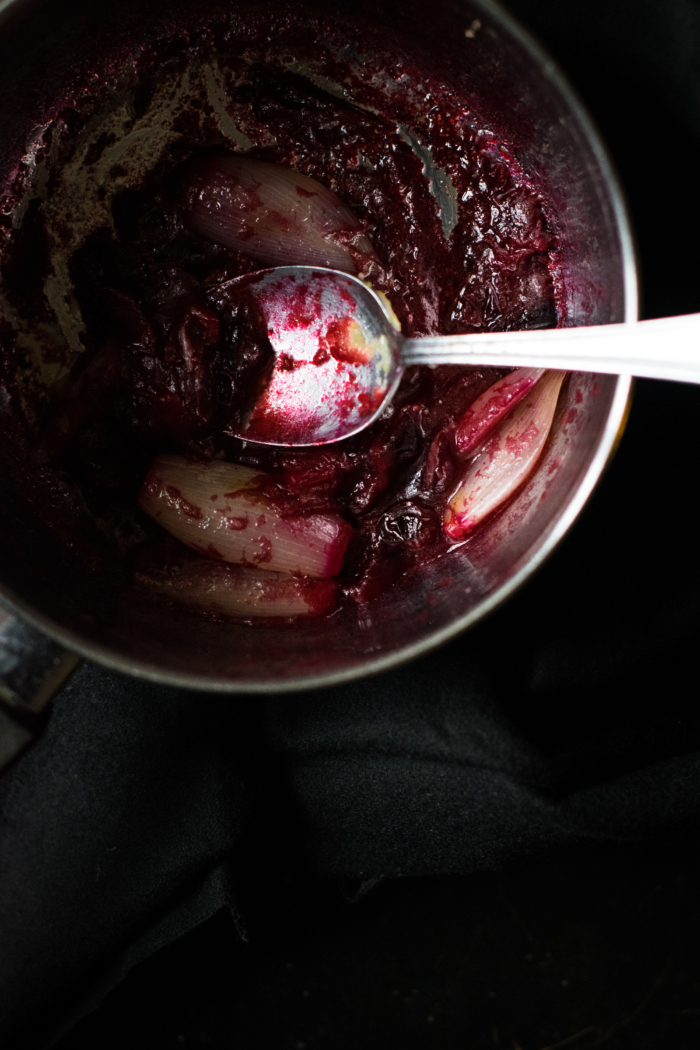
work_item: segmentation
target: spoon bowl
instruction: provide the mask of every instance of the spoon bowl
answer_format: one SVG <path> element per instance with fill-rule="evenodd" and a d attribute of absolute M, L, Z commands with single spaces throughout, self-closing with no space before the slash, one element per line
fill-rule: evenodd
<path fill-rule="evenodd" d="M 329 444 L 365 429 L 379 416 L 398 386 L 403 370 L 400 360 L 400 328 L 385 301 L 364 282 L 340 271 L 302 266 L 285 266 L 237 278 L 222 285 L 221 294 L 252 296 L 261 309 L 275 361 L 267 383 L 234 436 L 264 444 L 295 446 Z"/>

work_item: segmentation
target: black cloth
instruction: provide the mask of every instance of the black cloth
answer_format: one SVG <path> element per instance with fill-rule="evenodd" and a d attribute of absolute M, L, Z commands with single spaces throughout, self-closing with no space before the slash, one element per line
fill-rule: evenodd
<path fill-rule="evenodd" d="M 235 879 L 248 851 L 256 851 L 275 876 L 334 877 L 356 898 L 382 879 L 413 875 L 467 875 L 537 851 L 574 843 L 637 842 L 655 851 L 671 832 L 692 841 L 700 826 L 700 713 L 697 706 L 697 658 L 700 622 L 700 560 L 694 492 L 700 446 L 700 387 L 638 382 L 630 423 L 616 457 L 574 529 L 536 577 L 502 609 L 450 645 L 402 669 L 335 689 L 286 697 L 217 697 L 158 687 L 85 664 L 62 692 L 44 738 L 0 782 L 0 1044 L 5 1048 L 47 1047 L 108 992 L 134 964 L 223 910 L 233 914 L 240 937 L 246 936 Z M 628 195 L 639 244 L 647 317 L 700 309 L 697 261 L 700 221 L 696 200 L 700 154 L 700 4 L 695 0 L 569 0 L 511 0 L 510 10 L 540 36 L 578 88 L 612 150 Z"/>

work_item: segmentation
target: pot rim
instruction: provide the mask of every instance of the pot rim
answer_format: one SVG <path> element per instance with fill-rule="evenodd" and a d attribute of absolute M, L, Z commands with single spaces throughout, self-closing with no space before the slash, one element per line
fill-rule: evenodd
<path fill-rule="evenodd" d="M 70 650 L 109 669 L 160 684 L 215 693 L 262 694 L 288 693 L 334 686 L 390 670 L 437 649 L 494 611 L 528 580 L 549 556 L 577 518 L 619 444 L 629 412 L 633 379 L 629 376 L 618 376 L 610 409 L 595 455 L 559 517 L 549 528 L 539 546 L 507 581 L 498 587 L 474 609 L 418 642 L 345 670 L 301 678 L 270 681 L 214 679 L 201 675 L 166 670 L 145 660 L 136 661 L 115 655 L 106 645 L 85 641 L 77 632 L 64 628 L 34 608 L 8 588 L 0 590 L 24 619 Z M 638 317 L 638 290 L 636 252 L 623 191 L 607 150 L 587 110 L 557 64 L 541 44 L 495 0 L 469 0 L 490 15 L 538 64 L 544 77 L 551 81 L 576 119 L 598 164 L 607 188 L 620 242 L 624 296 L 624 322 L 636 321 Z M 20 1 L 0 0 L 0 16 Z"/>

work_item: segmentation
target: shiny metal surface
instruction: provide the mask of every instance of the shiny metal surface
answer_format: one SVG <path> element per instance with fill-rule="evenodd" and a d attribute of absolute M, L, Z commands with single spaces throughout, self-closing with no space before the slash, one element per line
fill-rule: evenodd
<path fill-rule="evenodd" d="M 115 669 L 165 683 L 219 691 L 262 693 L 329 685 L 390 668 L 435 648 L 486 615 L 523 583 L 555 547 L 579 513 L 613 451 L 626 416 L 630 379 L 574 374 L 555 424 L 553 439 L 538 472 L 505 511 L 474 540 L 426 570 L 400 582 L 363 615 L 347 612 L 325 621 L 273 628 L 211 623 L 174 610 L 150 607 L 107 573 L 94 572 L 34 516 L 10 476 L 2 476 L 0 575 L 2 590 L 27 619 L 67 647 Z M 406 49 L 437 56 L 470 95 L 479 118 L 499 132 L 499 110 L 508 98 L 508 121 L 522 127 L 514 148 L 519 162 L 541 187 L 557 217 L 569 325 L 601 324 L 637 318 L 635 263 L 623 201 L 604 151 L 586 115 L 547 55 L 499 7 L 481 0 L 471 4 L 406 4 L 400 29 Z M 31 66 L 37 11 L 51 9 L 52 49 L 57 56 L 111 44 L 109 24 L 84 26 L 85 5 L 59 0 L 31 5 L 34 30 L 13 17 L 29 7 L 27 0 L 16 0 L 0 9 L 0 45 L 26 56 L 26 77 L 40 76 Z M 118 9 L 120 21 L 139 28 L 150 10 L 156 19 L 169 9 L 165 2 L 143 6 L 127 0 Z M 15 84 L 2 84 L 7 70 L 0 65 L 0 120 L 8 98 L 23 100 Z M 481 22 L 482 45 L 464 35 L 475 18 Z M 0 151 L 24 148 L 8 138 L 0 142 Z M 390 18 L 380 3 L 373 9 L 378 17 Z M 49 84 L 52 70 L 40 74 Z"/>
<path fill-rule="evenodd" d="M 227 282 L 224 288 L 244 283 L 247 294 L 255 300 L 262 312 L 276 361 L 266 386 L 236 436 L 259 443 L 295 446 L 327 444 L 362 431 L 376 420 L 399 385 L 402 373 L 394 339 L 399 336 L 385 303 L 367 284 L 346 273 L 325 268 L 302 266 L 282 266 Z M 305 327 L 299 328 L 299 312 L 306 318 Z M 317 355 L 321 349 L 327 350 L 319 362 Z M 291 358 L 296 364 L 291 371 L 287 365 Z"/>
<path fill-rule="evenodd" d="M 391 401 L 404 368 L 416 365 L 461 365 L 572 370 L 700 383 L 700 314 L 608 325 L 411 338 L 402 337 L 381 299 L 359 279 L 337 270 L 288 265 L 268 271 L 250 289 L 261 308 L 277 360 L 271 379 L 255 406 L 246 427 L 237 432 L 240 437 L 260 443 L 299 447 L 332 443 L 357 434 L 372 424 Z M 302 293 L 313 305 L 314 321 L 300 334 L 288 286 L 291 280 L 295 297 Z M 341 330 L 340 348 L 317 363 L 316 355 L 329 344 L 329 334 Z M 292 371 L 280 365 L 281 359 L 292 357 L 299 365 Z M 362 407 L 371 405 L 372 413 Z"/>

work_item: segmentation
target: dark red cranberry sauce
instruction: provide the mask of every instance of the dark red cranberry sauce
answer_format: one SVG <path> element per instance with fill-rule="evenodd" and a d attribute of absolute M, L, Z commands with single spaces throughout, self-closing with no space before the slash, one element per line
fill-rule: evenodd
<path fill-rule="evenodd" d="M 487 369 L 409 369 L 391 407 L 367 432 L 334 446 L 295 451 L 243 444 L 226 433 L 264 382 L 271 354 L 254 303 L 220 293 L 223 281 L 259 269 L 261 264 L 196 236 L 183 225 L 182 190 L 191 162 L 223 147 L 189 136 L 184 115 L 182 140 L 171 161 L 138 191 L 124 191 L 113 199 L 114 230 L 97 231 L 72 258 L 71 273 L 87 330 L 87 348 L 62 407 L 47 423 L 36 461 L 50 462 L 83 493 L 98 493 L 97 503 L 132 502 L 152 456 L 159 451 L 224 457 L 272 472 L 275 482 L 269 495 L 288 514 L 339 511 L 356 529 L 339 580 L 346 599 L 370 600 L 416 564 L 440 554 L 449 545 L 441 526 L 442 510 L 460 469 L 451 438 L 456 418 L 502 373 Z M 294 73 L 252 65 L 234 91 L 229 112 L 255 145 L 249 156 L 297 169 L 332 189 L 357 215 L 377 257 L 367 270 L 373 285 L 387 295 L 407 335 L 547 327 L 556 325 L 556 238 L 548 229 L 541 199 L 490 133 L 477 127 L 461 102 L 443 89 L 420 126 L 420 142 L 393 118 L 340 99 Z M 429 170 L 428 147 L 438 174 Z M 157 528 L 144 519 L 146 534 Z"/>

